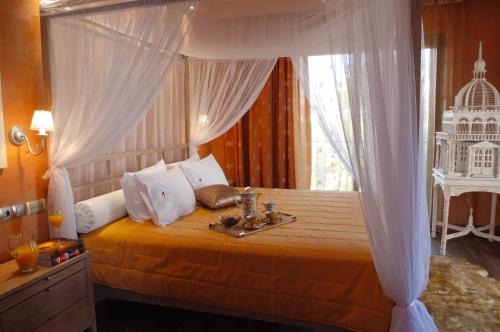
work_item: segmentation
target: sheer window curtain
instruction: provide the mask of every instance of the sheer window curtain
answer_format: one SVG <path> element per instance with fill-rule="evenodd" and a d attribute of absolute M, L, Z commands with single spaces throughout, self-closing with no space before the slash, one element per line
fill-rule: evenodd
<path fill-rule="evenodd" d="M 259 95 L 276 62 L 277 58 L 266 59 L 206 60 L 190 58 L 188 62 L 189 90 L 189 130 L 190 144 L 196 146 L 209 142 L 224 133 L 237 123 L 253 104 Z M 195 153 L 193 148 L 190 153 Z"/>
<path fill-rule="evenodd" d="M 331 41 L 331 54 L 341 54 L 331 56 L 330 70 L 335 81 L 335 91 L 331 92 L 339 97 L 342 93 L 341 86 L 348 86 L 347 95 L 337 98 L 353 172 L 360 185 L 360 192 L 374 261 L 384 292 L 397 303 L 393 309 L 390 331 L 438 331 L 423 303 L 417 300 L 427 284 L 430 258 L 430 240 L 425 191 L 425 171 L 418 159 L 422 151 L 417 130 L 417 113 L 415 95 L 415 77 L 413 62 L 410 1 L 391 0 L 383 1 L 335 1 L 327 0 L 325 6 Z"/>
<path fill-rule="evenodd" d="M 345 141 L 346 137 L 344 133 L 342 122 L 338 108 L 337 98 L 343 98 L 346 94 L 346 86 L 336 88 L 334 79 L 329 69 L 331 60 L 329 55 L 322 55 L 318 56 L 312 56 L 292 57 L 292 61 L 298 78 L 303 91 L 319 121 L 320 127 L 328 141 L 337 154 L 345 169 L 352 174 L 352 170 L 347 145 Z M 320 75 L 312 76 L 310 74 L 309 68 L 314 69 L 314 73 L 320 73 Z M 332 95 L 332 91 L 337 92 Z"/>
<path fill-rule="evenodd" d="M 106 153 L 128 133 L 149 111 L 167 75 L 175 64 L 183 45 L 193 11 L 188 8 L 196 1 L 183 1 L 157 5 L 150 5 L 88 14 L 58 17 L 49 20 L 51 73 L 55 130 L 52 136 L 50 148 L 50 178 L 48 199 L 50 205 L 61 209 L 66 217 L 61 229 L 61 235 L 70 238 L 77 238 L 76 227 L 74 219 L 73 198 L 70 181 L 66 168 L 84 164 L 94 157 Z"/>

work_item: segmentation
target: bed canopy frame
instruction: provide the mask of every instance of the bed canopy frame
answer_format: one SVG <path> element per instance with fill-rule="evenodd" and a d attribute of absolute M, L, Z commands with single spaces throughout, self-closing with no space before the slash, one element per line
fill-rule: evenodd
<path fill-rule="evenodd" d="M 73 211 L 74 191 L 81 191 L 93 186 L 108 185 L 114 190 L 120 172 L 114 172 L 113 165 L 119 159 L 133 159 L 137 168 L 144 167 L 148 155 L 165 158 L 174 152 L 185 158 L 186 146 L 200 145 L 222 134 L 242 117 L 257 97 L 279 56 L 291 57 L 301 84 L 315 111 L 319 114 L 327 135 L 340 135 L 347 143 L 333 148 L 343 155 L 360 187 L 361 198 L 375 266 L 385 294 L 395 302 L 390 331 L 438 331 L 425 306 L 417 299 L 427 284 L 430 256 L 430 241 L 425 192 L 425 175 L 419 161 L 421 144 L 418 144 L 415 67 L 414 46 L 420 43 L 412 28 L 417 2 L 409 0 L 305 0 L 283 1 L 165 0 L 102 2 L 110 6 L 99 8 L 86 8 L 70 13 L 60 13 L 69 0 L 61 0 L 51 7 L 52 15 L 48 16 L 50 62 L 55 129 L 50 146 L 49 203 L 62 209 L 66 217 L 61 232 L 68 237 L 77 237 Z M 179 108 L 183 109 L 188 129 L 181 125 L 172 126 L 167 133 L 160 130 L 156 137 L 170 136 L 176 142 L 165 144 L 155 138 L 154 144 L 136 149 L 111 152 L 148 114 L 158 98 L 177 94 L 184 95 L 182 107 L 170 99 L 165 114 L 171 116 Z M 334 83 L 326 93 L 319 93 L 307 78 L 308 57 L 312 55 L 330 56 L 330 64 L 323 69 L 331 75 Z M 110 177 L 103 182 L 82 184 L 72 188 L 68 170 L 90 163 L 101 163 Z M 184 54 L 185 91 L 178 92 L 174 83 L 166 92 L 165 83 Z M 318 109 L 325 98 L 335 101 L 334 109 Z M 342 125 L 335 127 L 329 125 L 333 117 Z M 86 6 L 87 0 L 73 1 L 77 5 Z M 178 117 L 165 123 L 183 123 Z"/>

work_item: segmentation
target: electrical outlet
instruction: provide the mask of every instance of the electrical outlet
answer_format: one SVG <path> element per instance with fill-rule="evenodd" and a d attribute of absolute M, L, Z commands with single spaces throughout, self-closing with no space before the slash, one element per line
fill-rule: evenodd
<path fill-rule="evenodd" d="M 39 199 L 41 200 L 36 200 L 4 207 L 0 207 L 0 220 L 8 220 L 14 218 L 21 217 L 25 215 L 35 214 L 46 209 L 46 203 L 45 199 Z"/>
<path fill-rule="evenodd" d="M 0 208 L 0 220 L 8 220 L 14 217 L 15 215 L 14 210 L 13 212 L 12 206 L 10 206 L 6 207 Z"/>

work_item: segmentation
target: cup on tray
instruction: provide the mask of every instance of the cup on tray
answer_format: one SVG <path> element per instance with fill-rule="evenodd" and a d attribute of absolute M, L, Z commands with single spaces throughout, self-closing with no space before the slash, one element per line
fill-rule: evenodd
<path fill-rule="evenodd" d="M 265 213 L 264 211 L 265 216 L 265 220 L 267 224 L 274 224 L 278 222 L 279 220 L 279 214 L 276 208 L 276 204 L 274 202 L 270 201 L 265 201 L 267 202 L 263 202 L 263 204 L 265 208 Z"/>

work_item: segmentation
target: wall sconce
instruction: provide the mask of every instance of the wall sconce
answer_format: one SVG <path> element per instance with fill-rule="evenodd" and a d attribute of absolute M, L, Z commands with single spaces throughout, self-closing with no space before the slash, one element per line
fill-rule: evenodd
<path fill-rule="evenodd" d="M 16 146 L 20 146 L 27 143 L 29 149 L 25 152 L 35 155 L 41 154 L 44 148 L 45 140 L 45 136 L 47 136 L 49 132 L 54 130 L 54 127 L 52 115 L 50 111 L 40 110 L 35 110 L 33 116 L 30 128 L 32 130 L 37 130 L 39 131 L 38 135 L 41 136 L 41 143 L 37 149 L 37 151 L 33 151 L 23 128 L 17 125 L 12 127 L 9 132 L 9 140 L 12 144 Z"/>

